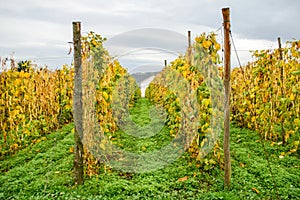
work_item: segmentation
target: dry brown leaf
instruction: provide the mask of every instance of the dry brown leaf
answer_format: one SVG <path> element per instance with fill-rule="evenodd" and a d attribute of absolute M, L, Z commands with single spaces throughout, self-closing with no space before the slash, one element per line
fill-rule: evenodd
<path fill-rule="evenodd" d="M 178 181 L 182 182 L 187 180 L 188 178 L 188 176 L 184 176 L 183 178 L 179 178 Z"/>

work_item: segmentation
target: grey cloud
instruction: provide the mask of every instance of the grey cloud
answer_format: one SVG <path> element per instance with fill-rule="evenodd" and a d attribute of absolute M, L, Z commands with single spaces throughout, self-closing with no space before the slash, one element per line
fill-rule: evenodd
<path fill-rule="evenodd" d="M 141 72 L 139 73 L 152 72 L 158 72 L 162 70 L 164 66 L 163 64 L 159 65 L 160 64 L 144 64 L 132 69 L 129 71 L 132 75 L 134 73 L 138 73 Z"/>
<path fill-rule="evenodd" d="M 186 1 L 186 3 L 181 3 L 181 1 L 171 1 L 173 2 L 171 6 L 167 7 L 167 3 L 163 5 L 167 13 L 172 13 L 173 18 L 181 22 L 188 22 L 192 24 L 201 25 L 217 28 L 222 25 L 222 18 L 221 9 L 224 7 L 230 7 L 231 13 L 231 18 L 232 30 L 239 35 L 252 39 L 257 39 L 274 40 L 278 35 L 282 35 L 287 39 L 300 38 L 300 26 L 297 25 L 297 21 L 300 17 L 300 12 L 298 11 L 300 7 L 300 1 L 293 1 L 267 0 L 261 1 L 257 0 L 247 1 L 227 1 L 225 2 L 217 0 L 205 0 L 201 1 Z"/>
<path fill-rule="evenodd" d="M 265 1 L 242 1 L 245 4 L 239 3 L 232 5 L 232 30 L 243 36 L 248 38 L 272 40 L 276 40 L 277 36 L 283 36 L 285 39 L 300 38 L 300 27 L 295 25 L 296 20 L 300 18 L 300 14 L 298 10 L 300 7 L 300 1 L 275 1 L 267 0 Z"/>
<path fill-rule="evenodd" d="M 72 55 L 68 55 L 68 51 L 69 49 L 67 44 L 65 45 L 60 45 L 52 44 L 54 45 L 44 44 L 31 44 L 29 45 L 20 45 L 16 47 L 15 46 L 13 51 L 12 52 L 10 47 L 1 47 L 0 52 L 1 57 L 3 58 L 12 56 L 17 60 L 15 61 L 26 60 L 31 60 L 35 63 L 38 63 L 40 67 L 47 66 L 52 69 L 60 68 L 63 64 L 71 65 L 73 60 L 73 59 Z M 22 54 L 18 53 L 22 51 Z M 7 53 L 5 52 L 9 52 L 9 54 Z"/>
<path fill-rule="evenodd" d="M 51 44 L 65 45 L 72 40 L 72 31 L 71 22 L 75 20 L 81 20 L 83 32 L 87 32 L 92 30 L 105 36 L 110 37 L 126 31 L 143 28 L 157 28 L 173 30 L 184 34 L 190 28 L 193 34 L 199 34 L 203 31 L 214 30 L 218 28 L 222 25 L 222 19 L 221 8 L 229 6 L 231 10 L 232 32 L 241 38 L 252 39 L 261 39 L 274 41 L 278 36 L 282 37 L 283 41 L 295 38 L 300 39 L 300 27 L 296 21 L 300 18 L 300 14 L 298 11 L 300 7 L 300 1 L 263 0 L 242 1 L 230 0 L 226 1 L 214 0 L 189 0 L 185 1 L 177 0 L 154 0 L 148 1 L 126 0 L 122 1 L 114 0 L 107 1 L 99 0 L 78 1 L 58 0 L 47 1 L 25 0 L 16 0 L 12 1 L 0 1 L 0 23 L 1 27 L 0 38 L 0 50 L 1 56 L 9 54 L 13 51 L 21 57 L 25 57 L 29 55 L 44 57 L 64 57 L 65 53 L 61 51 L 59 47 Z M 46 47 L 29 47 L 19 46 L 28 43 L 46 43 Z M 57 66 L 59 60 L 55 62 L 49 60 L 49 65 Z M 120 45 L 129 45 L 131 41 Z M 202 25 L 208 27 L 203 29 Z"/>
<path fill-rule="evenodd" d="M 112 55 L 116 55 L 117 56 L 136 49 L 151 48 L 155 48 L 163 50 L 161 51 L 173 52 L 179 54 L 184 53 L 187 46 L 187 38 L 183 35 L 173 31 L 161 29 L 147 28 L 143 29 L 140 29 L 127 32 L 118 35 L 111 38 L 105 43 L 105 47 L 110 51 Z"/>

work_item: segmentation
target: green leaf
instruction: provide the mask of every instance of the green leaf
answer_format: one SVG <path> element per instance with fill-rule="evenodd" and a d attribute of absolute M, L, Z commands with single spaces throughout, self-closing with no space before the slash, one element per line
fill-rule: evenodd
<path fill-rule="evenodd" d="M 300 75 L 300 70 L 296 71 L 290 73 L 293 75 Z"/>

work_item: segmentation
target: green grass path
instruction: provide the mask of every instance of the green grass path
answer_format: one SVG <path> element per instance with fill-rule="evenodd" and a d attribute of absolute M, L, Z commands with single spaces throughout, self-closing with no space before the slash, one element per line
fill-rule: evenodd
<path fill-rule="evenodd" d="M 265 143 L 266 153 L 263 149 L 256 132 L 231 126 L 231 146 L 232 170 L 231 191 L 223 191 L 223 171 L 216 167 L 208 171 L 198 167 L 197 163 L 186 153 L 171 165 L 163 169 L 151 173 L 135 174 L 128 174 L 115 171 L 108 173 L 102 173 L 98 177 L 86 178 L 84 186 L 74 186 L 72 170 L 73 164 L 73 155 L 70 150 L 74 143 L 71 131 L 75 125 L 69 124 L 47 136 L 36 144 L 29 146 L 13 155 L 0 160 L 0 199 L 120 199 L 276 199 L 276 192 L 266 159 L 266 155 L 270 160 L 272 169 L 277 186 L 280 199 L 300 199 L 300 155 L 288 156 L 279 159 L 280 152 L 287 150 L 284 146 L 276 144 L 272 147 L 270 141 Z M 172 139 L 169 135 L 169 131 L 165 126 L 158 134 L 150 138 L 137 140 L 121 131 L 117 132 L 115 136 L 124 149 L 135 151 L 151 151 L 165 145 Z M 131 117 L 137 124 L 145 125 L 150 122 L 148 111 L 151 105 L 147 99 L 141 98 L 131 110 Z M 184 177 L 188 178 L 184 181 L 179 180 Z"/>

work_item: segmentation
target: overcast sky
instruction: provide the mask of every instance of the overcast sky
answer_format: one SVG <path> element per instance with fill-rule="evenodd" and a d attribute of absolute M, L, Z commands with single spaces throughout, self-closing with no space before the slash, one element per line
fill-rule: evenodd
<path fill-rule="evenodd" d="M 67 55 L 69 48 L 68 42 L 72 41 L 72 21 L 81 21 L 83 35 L 91 30 L 108 38 L 108 44 L 110 39 L 125 32 L 145 28 L 165 29 L 185 35 L 189 29 L 194 36 L 205 32 L 216 31 L 222 24 L 222 17 L 221 8 L 230 6 L 231 14 L 232 32 L 237 49 L 243 64 L 252 59 L 247 50 L 277 48 L 277 36 L 281 37 L 283 42 L 293 39 L 300 39 L 300 27 L 298 21 L 300 17 L 300 0 L 256 0 L 246 1 L 230 0 L 226 1 L 218 0 L 142 0 L 111 0 L 107 1 L 101 0 L 53 0 L 49 1 L 43 0 L 0 0 L 0 54 L 1 58 L 13 55 L 16 60 L 32 59 L 41 66 L 47 65 L 52 68 L 57 68 L 64 64 L 70 65 L 72 61 L 72 55 Z M 233 56 L 232 66 L 237 64 L 234 54 Z M 217 31 L 219 40 L 221 41 L 221 32 Z M 143 56 L 147 56 L 147 52 L 144 51 Z M 124 63 L 127 58 L 123 57 Z"/>

